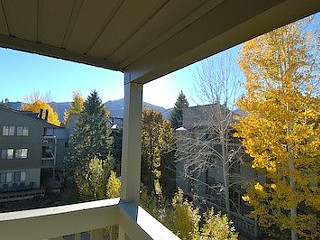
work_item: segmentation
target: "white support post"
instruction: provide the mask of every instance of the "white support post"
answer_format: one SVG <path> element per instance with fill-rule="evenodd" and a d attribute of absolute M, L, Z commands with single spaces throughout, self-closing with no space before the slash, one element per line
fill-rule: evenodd
<path fill-rule="evenodd" d="M 121 175 L 121 197 L 124 201 L 129 202 L 134 202 L 139 205 L 140 180 L 141 166 L 141 140 L 142 118 L 142 95 L 143 85 L 141 84 L 133 83 L 125 83 L 124 88 L 125 95 L 124 98 L 124 112 L 123 135 L 122 152 Z"/>
<path fill-rule="evenodd" d="M 104 240 L 104 230 L 102 227 L 101 229 L 91 230 L 90 233 L 90 240 Z"/>

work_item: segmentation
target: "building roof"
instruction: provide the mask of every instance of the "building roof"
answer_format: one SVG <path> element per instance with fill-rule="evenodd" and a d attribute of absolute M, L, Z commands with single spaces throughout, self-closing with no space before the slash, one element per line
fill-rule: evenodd
<path fill-rule="evenodd" d="M 0 105 L 0 111 L 5 112 L 16 114 L 20 116 L 29 120 L 31 120 L 42 124 L 46 126 L 46 127 L 57 128 L 62 128 L 59 126 L 57 126 L 47 122 L 46 120 L 38 118 L 37 116 L 38 114 L 28 111 L 23 111 L 17 110 L 4 106 Z M 0 115 L 1 117 L 1 113 Z"/>
<path fill-rule="evenodd" d="M 2 1 L 0 5 L 0 46 L 16 49 L 69 60 L 120 71 L 125 72 L 125 81 L 130 82 L 145 83 L 204 58 L 229 48 L 261 34 L 319 11 L 320 7 L 320 2 L 315 0 L 270 0 L 266 1 L 248 0 L 199 0 L 195 1 L 131 0 L 120 0 L 98 1 L 65 0 L 51 1 Z"/>

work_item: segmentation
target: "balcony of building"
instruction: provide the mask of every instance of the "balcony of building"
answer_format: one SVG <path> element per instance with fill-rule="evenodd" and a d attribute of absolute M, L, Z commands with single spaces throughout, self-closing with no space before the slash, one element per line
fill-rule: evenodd
<path fill-rule="evenodd" d="M 56 136 L 44 135 L 42 138 L 42 146 L 52 146 L 56 145 Z"/>
<path fill-rule="evenodd" d="M 50 146 L 42 146 L 41 157 L 41 167 L 44 168 L 53 168 L 55 166 L 56 156 L 56 150 L 55 146 L 48 145 Z"/>
<path fill-rule="evenodd" d="M 142 97 L 143 85 L 153 80 L 264 33 L 319 11 L 320 3 L 314 0 L 274 0 L 264 1 L 248 0 L 242 1 L 232 0 L 170 1 L 127 1 L 44 1 L 3 1 L 0 5 L 0 46 L 35 53 L 123 72 L 124 76 L 124 111 L 121 180 L 121 199 L 104 200 L 57 207 L 0 214 L 0 238 L 13 240 L 17 239 L 61 239 L 65 236 L 74 234 L 74 238 L 78 240 L 81 232 L 88 232 L 91 239 L 102 239 L 106 228 L 118 226 L 119 236 L 113 230 L 110 239 L 178 239 L 175 235 L 158 222 L 139 206 L 141 151 L 141 129 Z"/>
<path fill-rule="evenodd" d="M 169 240 L 180 239 L 167 229 L 144 210 L 133 202 L 124 202 L 119 199 L 110 199 L 70 205 L 16 212 L 2 213 L 0 220 L 0 228 L 1 236 L 5 236 L 5 239 L 22 239 L 26 240 L 45 239 L 55 240 L 70 239 L 80 239 L 81 233 L 84 233 L 85 239 L 96 240 L 111 239 L 109 240 L 119 239 L 158 239 Z"/>

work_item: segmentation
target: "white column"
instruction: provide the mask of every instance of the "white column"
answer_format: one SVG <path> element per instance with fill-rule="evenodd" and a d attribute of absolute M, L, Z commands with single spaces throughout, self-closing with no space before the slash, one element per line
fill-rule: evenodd
<path fill-rule="evenodd" d="M 90 240 L 103 240 L 104 238 L 104 230 L 102 227 L 101 229 L 91 230 L 90 233 Z"/>
<path fill-rule="evenodd" d="M 139 196 L 140 188 L 141 160 L 141 139 L 142 117 L 142 94 L 143 86 L 142 84 L 132 83 L 129 82 L 124 84 L 124 112 L 123 135 L 122 152 L 121 175 L 121 197 L 124 201 L 128 202 L 132 201 L 139 205 L 140 194 Z"/>

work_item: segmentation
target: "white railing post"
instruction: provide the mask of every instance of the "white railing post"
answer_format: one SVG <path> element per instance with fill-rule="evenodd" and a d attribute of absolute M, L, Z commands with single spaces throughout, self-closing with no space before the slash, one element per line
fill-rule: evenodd
<path fill-rule="evenodd" d="M 129 202 L 135 202 L 138 206 L 140 197 L 140 183 L 141 161 L 141 143 L 142 113 L 142 95 L 143 85 L 135 83 L 128 82 L 127 84 L 125 81 L 124 90 L 125 94 L 124 99 L 124 112 L 123 135 L 122 153 L 121 174 L 121 197 L 124 201 Z"/>
<path fill-rule="evenodd" d="M 112 226 L 110 230 L 110 240 L 117 240 L 118 238 L 119 226 Z"/>
<path fill-rule="evenodd" d="M 130 239 L 126 233 L 125 233 L 124 229 L 120 226 L 119 227 L 119 240 L 130 240 Z"/>
<path fill-rule="evenodd" d="M 81 233 L 75 233 L 75 240 L 81 240 Z"/>

